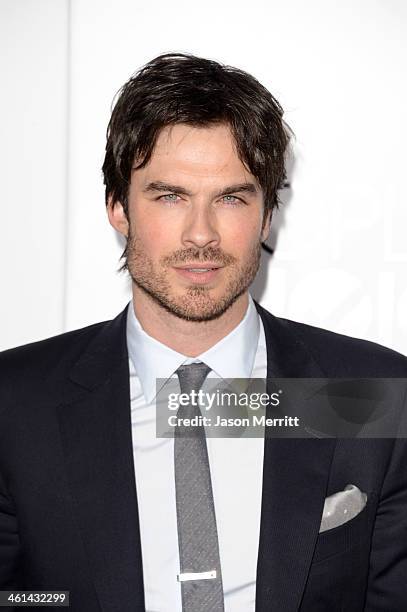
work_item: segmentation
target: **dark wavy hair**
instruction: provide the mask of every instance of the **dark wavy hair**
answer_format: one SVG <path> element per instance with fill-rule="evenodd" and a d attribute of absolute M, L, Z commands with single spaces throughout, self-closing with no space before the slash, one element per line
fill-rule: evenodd
<path fill-rule="evenodd" d="M 152 154 L 160 130 L 169 125 L 184 123 L 194 126 L 207 126 L 219 123 L 228 123 L 234 136 L 239 157 L 260 184 L 264 196 L 265 214 L 279 205 L 278 191 L 283 185 L 286 177 L 285 168 L 285 155 L 291 131 L 282 118 L 283 110 L 271 93 L 251 75 L 239 69 L 210 60 L 187 54 L 171 53 L 158 56 L 134 74 L 120 90 L 107 130 L 106 152 L 102 170 L 106 189 L 106 205 L 111 196 L 113 203 L 120 201 L 128 215 L 128 191 L 133 167 L 141 168 L 147 164 Z"/>

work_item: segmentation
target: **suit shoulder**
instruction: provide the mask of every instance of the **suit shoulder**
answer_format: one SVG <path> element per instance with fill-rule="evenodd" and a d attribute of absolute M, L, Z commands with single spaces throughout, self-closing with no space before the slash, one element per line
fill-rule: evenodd
<path fill-rule="evenodd" d="M 349 336 L 307 324 L 283 318 L 278 318 L 281 324 L 299 338 L 323 369 L 327 371 L 327 375 L 331 375 L 339 377 L 354 376 L 389 377 L 407 377 L 407 357 L 394 350 L 374 342 Z"/>
<path fill-rule="evenodd" d="M 0 371 L 2 380 L 12 381 L 24 377 L 25 381 L 34 378 L 38 380 L 47 378 L 50 372 L 56 372 L 62 363 L 67 367 L 73 363 L 97 333 L 105 326 L 107 322 L 100 322 L 75 330 L 56 335 L 52 337 L 30 343 L 9 349 L 0 352 Z"/>

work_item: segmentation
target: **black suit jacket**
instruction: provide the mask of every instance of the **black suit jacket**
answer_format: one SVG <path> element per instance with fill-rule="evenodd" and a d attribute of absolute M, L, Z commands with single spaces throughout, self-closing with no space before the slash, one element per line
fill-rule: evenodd
<path fill-rule="evenodd" d="M 72 612 L 136 612 L 144 610 L 143 576 L 130 422 L 128 358 L 126 344 L 126 310 L 115 319 L 0 354 L 0 588 L 70 590 Z M 407 449 L 405 439 L 266 439 L 264 453 L 263 487 L 256 598 L 256 612 L 358 612 L 362 611 L 401 612 L 407 611 Z M 295 322 L 277 318 L 256 304 L 264 325 L 267 343 L 268 377 L 407 377 L 407 359 L 398 353 L 372 343 L 351 338 Z M 368 494 L 367 505 L 359 515 L 344 525 L 318 534 L 325 497 L 341 490 L 351 482 Z"/>

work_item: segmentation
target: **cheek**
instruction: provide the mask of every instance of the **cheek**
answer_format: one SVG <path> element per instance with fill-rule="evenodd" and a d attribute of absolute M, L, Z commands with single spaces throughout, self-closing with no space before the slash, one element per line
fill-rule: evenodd
<path fill-rule="evenodd" d="M 253 246 L 259 242 L 261 237 L 261 224 L 256 217 L 256 219 L 246 219 L 244 223 L 240 221 L 235 223 L 230 221 L 223 229 L 220 233 L 224 250 L 232 251 L 236 254 L 241 255 L 252 250 Z"/>
<path fill-rule="evenodd" d="M 166 253 L 174 244 L 174 239 L 176 234 L 170 224 L 164 222 L 162 218 L 144 213 L 135 215 L 132 219 L 132 228 L 133 236 L 139 240 L 143 247 L 143 249 L 153 255 L 159 256 L 162 253 Z"/>

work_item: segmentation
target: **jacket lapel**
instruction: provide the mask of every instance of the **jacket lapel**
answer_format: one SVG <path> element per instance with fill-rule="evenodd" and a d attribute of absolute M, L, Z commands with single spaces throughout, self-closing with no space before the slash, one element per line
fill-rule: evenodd
<path fill-rule="evenodd" d="M 256 594 L 256 612 L 296 612 L 299 608 L 306 582 L 319 529 L 332 457 L 336 439 L 272 438 L 266 436 L 264 451 L 263 486 Z M 267 375 L 269 387 L 273 378 L 323 378 L 324 374 L 300 340 L 291 332 L 283 321 L 276 318 L 256 304 L 264 325 L 267 347 Z M 304 405 L 300 411 L 304 415 Z"/>
<path fill-rule="evenodd" d="M 90 564 L 90 569 L 101 608 L 107 612 L 131 612 L 144 609 L 144 595 L 138 513 L 131 433 L 129 377 L 126 338 L 126 309 L 114 320 L 105 325 L 72 369 L 65 393 L 65 402 L 59 409 L 59 422 L 68 480 L 76 513 L 76 517 Z"/>

